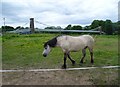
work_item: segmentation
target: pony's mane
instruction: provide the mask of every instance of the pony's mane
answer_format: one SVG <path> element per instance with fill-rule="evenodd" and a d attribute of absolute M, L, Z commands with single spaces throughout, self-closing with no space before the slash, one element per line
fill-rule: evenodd
<path fill-rule="evenodd" d="M 55 47 L 57 43 L 57 38 L 61 36 L 62 36 L 64 35 L 59 35 L 50 40 L 45 43 L 44 46 L 45 48 L 48 44 L 50 47 Z"/>

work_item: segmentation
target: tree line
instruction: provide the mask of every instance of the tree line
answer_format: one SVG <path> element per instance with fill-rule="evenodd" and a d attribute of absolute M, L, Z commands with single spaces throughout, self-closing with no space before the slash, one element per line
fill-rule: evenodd
<path fill-rule="evenodd" d="M 11 31 L 19 29 L 29 29 L 29 27 L 24 27 L 26 28 L 19 26 L 18 26 L 15 28 L 11 26 L 2 26 L 0 29 L 0 31 L 4 32 Z"/>
<path fill-rule="evenodd" d="M 107 34 L 107 35 L 118 34 L 118 33 L 120 30 L 120 21 L 114 23 L 110 20 L 104 20 L 106 21 L 100 20 L 95 20 L 88 26 L 83 27 L 80 25 L 76 25 L 72 26 L 71 24 L 68 25 L 64 28 L 65 30 L 91 30 L 96 28 L 100 26 L 101 26 L 101 30 Z M 15 28 L 11 26 L 2 26 L 0 29 L 1 32 L 12 31 L 18 29 L 29 29 L 29 27 L 24 27 L 26 28 L 19 26 Z M 56 26 L 49 26 L 51 27 L 46 27 L 43 29 L 63 29 L 63 28 L 59 27 L 61 26 L 54 27 Z"/>
<path fill-rule="evenodd" d="M 88 26 L 83 27 L 79 25 L 74 25 L 73 27 L 70 23 L 66 28 L 65 26 L 65 30 L 90 30 L 94 29 L 98 27 L 101 27 L 101 30 L 107 34 L 107 35 L 118 34 L 118 31 L 120 31 L 120 21 L 114 23 L 110 20 L 102 21 L 104 20 L 95 20 Z"/>

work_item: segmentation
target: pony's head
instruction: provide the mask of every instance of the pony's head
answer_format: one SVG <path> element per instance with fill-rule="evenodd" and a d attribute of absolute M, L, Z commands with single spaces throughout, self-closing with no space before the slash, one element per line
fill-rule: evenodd
<path fill-rule="evenodd" d="M 47 42 L 44 44 L 44 48 L 43 55 L 44 57 L 48 57 L 47 56 L 51 50 L 51 48 Z"/>
<path fill-rule="evenodd" d="M 55 47 L 57 44 L 57 37 L 54 38 L 48 41 L 44 44 L 44 49 L 43 53 L 42 53 L 44 57 L 48 57 L 47 56 L 50 52 L 52 47 Z"/>

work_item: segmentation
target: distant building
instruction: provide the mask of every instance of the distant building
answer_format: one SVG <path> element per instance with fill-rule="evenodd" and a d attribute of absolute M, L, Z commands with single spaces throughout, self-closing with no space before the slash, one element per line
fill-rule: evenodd
<path fill-rule="evenodd" d="M 9 33 L 13 33 L 22 34 L 31 34 L 31 33 L 30 29 L 16 29 L 18 30 L 10 31 L 9 32 Z"/>

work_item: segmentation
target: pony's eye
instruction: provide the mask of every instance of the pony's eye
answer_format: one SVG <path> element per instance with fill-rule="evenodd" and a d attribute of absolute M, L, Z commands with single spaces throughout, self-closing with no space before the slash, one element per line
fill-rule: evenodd
<path fill-rule="evenodd" d="M 44 48 L 47 49 L 47 47 Z"/>

